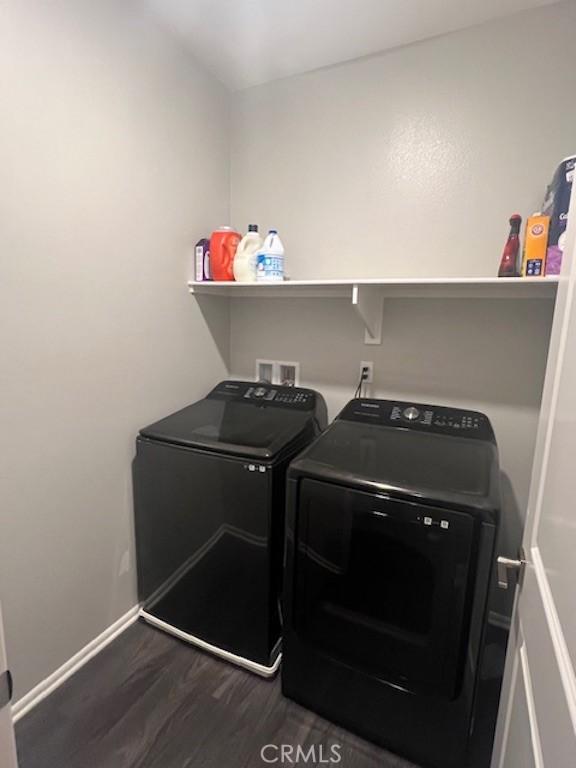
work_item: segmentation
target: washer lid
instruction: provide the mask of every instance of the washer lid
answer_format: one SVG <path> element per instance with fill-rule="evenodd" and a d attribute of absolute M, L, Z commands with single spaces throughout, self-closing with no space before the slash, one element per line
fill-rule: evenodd
<path fill-rule="evenodd" d="M 208 398 L 199 401 L 141 430 L 140 434 L 146 438 L 167 443 L 251 458 L 258 460 L 269 460 L 300 441 L 305 434 L 311 439 L 314 433 L 313 411 L 307 411 L 276 407 L 248 401 Z"/>
<path fill-rule="evenodd" d="M 291 468 L 299 474 L 325 478 L 338 483 L 373 491 L 379 491 L 395 497 L 408 498 L 426 503 L 497 514 L 499 506 L 499 479 L 497 447 L 493 442 L 401 428 L 392 428 L 377 424 L 337 420 L 307 449 L 292 463 Z"/>

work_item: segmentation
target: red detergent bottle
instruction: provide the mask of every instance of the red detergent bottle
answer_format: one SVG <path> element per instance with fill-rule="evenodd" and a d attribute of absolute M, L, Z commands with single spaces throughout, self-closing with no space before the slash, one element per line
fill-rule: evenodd
<path fill-rule="evenodd" d="M 213 281 L 234 281 L 233 267 L 234 257 L 239 243 L 241 239 L 241 235 L 228 226 L 223 226 L 213 232 L 210 239 L 210 267 Z"/>

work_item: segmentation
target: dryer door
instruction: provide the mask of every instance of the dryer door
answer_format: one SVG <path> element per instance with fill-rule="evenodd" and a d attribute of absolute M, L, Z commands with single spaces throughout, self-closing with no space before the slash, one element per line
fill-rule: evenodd
<path fill-rule="evenodd" d="M 294 621 L 296 630 L 306 642 L 324 654 L 375 677 L 415 692 L 424 692 L 450 698 L 458 694 L 469 620 L 475 556 L 475 524 L 471 515 L 391 499 L 305 478 L 301 484 L 296 534 L 297 538 L 294 592 Z"/>

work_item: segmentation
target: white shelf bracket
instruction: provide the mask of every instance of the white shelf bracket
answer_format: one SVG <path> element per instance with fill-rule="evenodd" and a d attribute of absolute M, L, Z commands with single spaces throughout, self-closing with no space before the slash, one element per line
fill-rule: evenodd
<path fill-rule="evenodd" d="M 384 297 L 382 288 L 379 286 L 354 284 L 352 292 L 352 305 L 364 324 L 365 328 L 365 333 L 364 344 L 377 345 L 381 344 L 382 337 L 383 309 Z"/>

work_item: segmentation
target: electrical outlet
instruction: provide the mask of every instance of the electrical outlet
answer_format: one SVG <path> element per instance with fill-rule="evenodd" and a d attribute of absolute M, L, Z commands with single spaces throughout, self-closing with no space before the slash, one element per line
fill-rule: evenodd
<path fill-rule="evenodd" d="M 367 369 L 367 376 L 362 380 L 366 384 L 373 384 L 373 361 L 360 361 L 360 369 L 359 376 L 362 377 L 362 373 Z"/>

